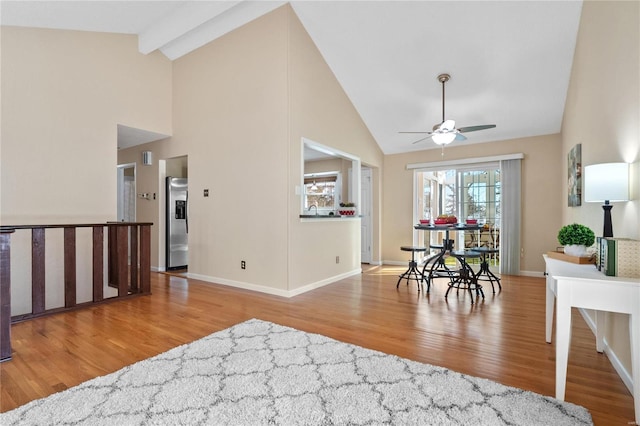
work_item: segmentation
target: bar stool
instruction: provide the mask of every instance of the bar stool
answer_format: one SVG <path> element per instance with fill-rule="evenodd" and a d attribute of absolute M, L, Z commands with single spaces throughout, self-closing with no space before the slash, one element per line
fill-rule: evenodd
<path fill-rule="evenodd" d="M 500 292 L 502 290 L 500 278 L 495 275 L 489 268 L 489 263 L 487 260 L 487 255 L 499 253 L 499 249 L 482 246 L 480 247 L 475 247 L 469 250 L 476 252 L 481 253 L 481 262 L 480 269 L 475 275 L 476 281 L 488 281 L 491 283 L 493 292 L 495 295 L 494 281 L 498 284 Z M 481 278 L 482 276 L 486 276 L 486 278 Z"/>
<path fill-rule="evenodd" d="M 445 277 L 451 279 L 456 276 L 455 272 L 451 271 L 447 266 L 445 262 L 445 254 L 453 250 L 454 244 L 454 240 L 451 239 L 443 241 L 443 244 L 430 244 L 430 249 L 438 250 L 437 253 L 427 259 L 424 264 L 422 271 L 423 278 L 427 283 L 427 292 L 429 292 L 431 283 L 434 278 Z"/>
<path fill-rule="evenodd" d="M 417 263 L 415 259 L 415 252 L 424 252 L 427 250 L 426 247 L 411 246 L 401 246 L 401 251 L 410 251 L 412 256 L 409 264 L 409 268 L 404 273 L 400 275 L 396 287 L 397 288 L 402 280 L 406 278 L 408 286 L 410 280 L 415 280 L 417 283 L 418 291 L 420 291 L 423 278 L 422 274 L 417 268 Z"/>
<path fill-rule="evenodd" d="M 460 289 L 468 290 L 471 298 L 471 304 L 474 304 L 473 291 L 476 293 L 476 299 L 478 299 L 481 295 L 484 300 L 485 296 L 482 287 L 475 278 L 474 270 L 469 265 L 466 260 L 474 258 L 480 258 L 481 254 L 478 252 L 470 250 L 460 250 L 458 251 L 452 251 L 451 255 L 457 259 L 461 267 L 456 277 L 450 281 L 449 286 L 445 294 L 445 300 L 447 297 L 449 292 L 454 288 L 456 289 L 456 294 L 458 294 Z"/>

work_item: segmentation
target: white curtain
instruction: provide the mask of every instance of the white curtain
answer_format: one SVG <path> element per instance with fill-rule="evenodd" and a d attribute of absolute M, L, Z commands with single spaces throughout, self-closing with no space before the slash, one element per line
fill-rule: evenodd
<path fill-rule="evenodd" d="M 521 159 L 500 160 L 502 194 L 501 195 L 501 210 L 500 273 L 505 274 L 518 275 L 520 271 L 521 229 Z"/>

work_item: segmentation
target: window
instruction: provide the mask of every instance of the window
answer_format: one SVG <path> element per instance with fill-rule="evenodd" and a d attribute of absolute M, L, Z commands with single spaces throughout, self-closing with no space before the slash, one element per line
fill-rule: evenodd
<path fill-rule="evenodd" d="M 480 224 L 487 224 L 489 229 L 485 232 L 479 232 L 480 236 L 469 233 L 455 233 L 456 242 L 455 246 L 459 248 L 475 246 L 479 244 L 494 247 L 499 247 L 499 232 L 501 216 L 501 193 L 500 170 L 498 164 L 490 163 L 464 166 L 439 170 L 416 170 L 416 186 L 417 190 L 416 211 L 417 219 L 426 219 L 435 218 L 442 215 L 454 215 L 460 223 L 469 218 L 477 219 Z M 431 241 L 423 241 L 419 244 L 441 243 L 442 236 L 435 232 L 422 234 L 430 235 Z"/>
<path fill-rule="evenodd" d="M 307 210 L 312 206 L 316 206 L 319 212 L 327 212 L 337 210 L 336 195 L 340 190 L 340 172 L 327 172 L 325 173 L 318 173 L 310 175 L 305 175 L 304 180 L 304 209 Z"/>
<path fill-rule="evenodd" d="M 459 173 L 462 203 L 459 218 L 461 220 L 468 218 L 474 218 L 490 224 L 500 224 L 500 169 L 483 170 L 467 171 Z"/>
<path fill-rule="evenodd" d="M 524 156 L 521 152 L 496 156 L 436 162 L 407 164 L 407 170 L 414 170 L 415 183 L 414 220 L 432 217 L 447 211 L 447 206 L 456 205 L 455 215 L 460 219 L 475 215 L 481 220 L 485 220 L 489 226 L 490 242 L 500 249 L 500 272 L 508 274 L 520 274 L 521 238 L 521 197 L 522 183 L 521 172 Z M 427 245 L 426 235 L 431 235 L 431 241 L 438 242 L 438 232 L 414 231 L 414 244 Z M 456 177 L 453 189 L 444 172 L 453 173 Z M 481 237 L 478 241 L 482 244 L 484 240 Z M 467 240 L 458 242 L 466 245 Z M 447 197 L 451 198 L 450 202 L 445 201 Z M 456 195 L 458 200 L 452 200 Z"/>
<path fill-rule="evenodd" d="M 475 218 L 493 225 L 500 223 L 500 168 L 490 168 L 482 169 L 478 168 L 474 170 L 458 170 L 454 169 L 435 171 L 420 171 L 416 173 L 418 192 L 418 219 L 427 219 L 441 215 L 455 215 L 460 222 L 467 218 Z"/>

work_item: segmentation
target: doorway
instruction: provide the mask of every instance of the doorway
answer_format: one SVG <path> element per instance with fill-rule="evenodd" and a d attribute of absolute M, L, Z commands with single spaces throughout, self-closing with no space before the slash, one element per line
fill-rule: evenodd
<path fill-rule="evenodd" d="M 361 220 L 361 263 L 371 263 L 372 259 L 372 174 L 372 170 L 367 167 L 361 167 L 361 206 L 360 210 Z"/>
<path fill-rule="evenodd" d="M 136 222 L 136 163 L 127 163 L 129 164 L 117 165 L 117 221 L 122 222 Z"/>
<path fill-rule="evenodd" d="M 165 270 L 180 273 L 187 273 L 188 267 L 189 247 L 188 243 L 189 225 L 189 214 L 190 208 L 188 194 L 188 156 L 181 156 L 164 160 L 165 171 L 163 187 L 164 197 L 163 213 L 165 227 L 164 238 L 164 246 Z"/>

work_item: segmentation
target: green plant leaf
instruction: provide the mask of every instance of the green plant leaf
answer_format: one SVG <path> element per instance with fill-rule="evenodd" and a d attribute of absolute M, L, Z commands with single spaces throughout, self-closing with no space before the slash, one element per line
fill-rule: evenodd
<path fill-rule="evenodd" d="M 594 244 L 595 240 L 595 234 L 589 227 L 580 224 L 574 223 L 563 227 L 559 230 L 557 238 L 560 244 L 564 246 L 569 245 L 581 245 L 590 246 Z"/>

